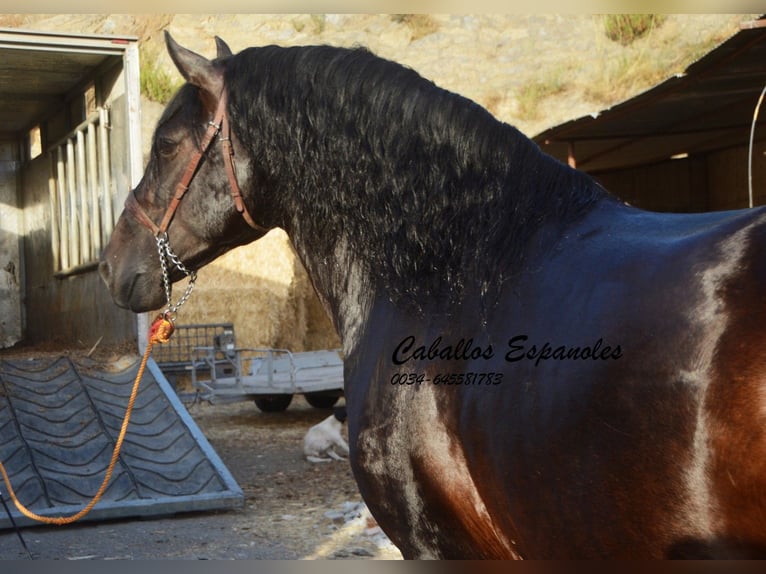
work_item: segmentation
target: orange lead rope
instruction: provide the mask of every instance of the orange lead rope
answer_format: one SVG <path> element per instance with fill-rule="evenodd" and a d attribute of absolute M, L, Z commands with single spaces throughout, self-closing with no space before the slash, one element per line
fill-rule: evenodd
<path fill-rule="evenodd" d="M 67 517 L 48 517 L 39 515 L 29 510 L 17 499 L 4 466 L 0 463 L 0 470 L 10 497 L 18 510 L 25 516 L 33 520 L 47 524 L 56 525 L 64 525 L 72 523 L 87 515 L 101 498 L 107 487 L 116 465 L 129 423 L 132 411 L 137 395 L 139 386 L 154 344 L 168 342 L 174 330 L 174 325 L 167 313 L 158 316 L 152 324 L 149 330 L 148 343 L 135 379 L 126 410 L 125 416 L 103 481 L 97 492 L 87 506 L 75 514 Z"/>

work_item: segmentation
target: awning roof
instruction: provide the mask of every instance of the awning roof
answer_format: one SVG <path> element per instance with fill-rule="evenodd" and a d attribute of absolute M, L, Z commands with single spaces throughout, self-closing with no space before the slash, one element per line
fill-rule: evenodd
<path fill-rule="evenodd" d="M 121 62 L 127 44 L 136 41 L 136 37 L 125 37 L 78 34 L 50 33 L 0 28 L 0 137 L 16 137 L 28 130 L 50 113 L 52 107 L 57 108 L 73 90 L 84 87 L 83 83 L 101 67 Z"/>
<path fill-rule="evenodd" d="M 571 143 L 578 168 L 592 173 L 658 162 L 679 154 L 697 154 L 735 146 L 748 144 L 755 107 L 766 84 L 766 20 L 762 18 L 747 24 L 739 32 L 689 67 L 684 74 L 674 77 L 639 95 L 594 116 L 586 116 L 546 130 L 534 138 L 544 151 L 564 161 L 568 158 Z M 764 108 L 759 116 L 762 120 L 766 114 Z M 765 126 L 760 137 L 766 137 Z"/>

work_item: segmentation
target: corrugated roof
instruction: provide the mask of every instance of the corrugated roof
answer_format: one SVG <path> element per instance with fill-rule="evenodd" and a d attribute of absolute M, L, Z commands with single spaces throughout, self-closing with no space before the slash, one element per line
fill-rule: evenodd
<path fill-rule="evenodd" d="M 549 154 L 566 162 L 571 143 L 578 168 L 593 173 L 631 166 L 650 164 L 684 153 L 692 155 L 735 146 L 748 144 L 753 115 L 759 96 L 766 85 L 766 20 L 760 19 L 751 23 L 678 75 L 635 97 L 596 115 L 579 118 L 546 130 L 533 139 Z"/>
<path fill-rule="evenodd" d="M 83 82 L 101 67 L 120 63 L 126 44 L 137 41 L 135 37 L 53 33 L 0 28 L 0 137 L 14 138 L 28 130 L 50 113 L 51 108 L 58 108 L 75 88 L 82 87 Z"/>

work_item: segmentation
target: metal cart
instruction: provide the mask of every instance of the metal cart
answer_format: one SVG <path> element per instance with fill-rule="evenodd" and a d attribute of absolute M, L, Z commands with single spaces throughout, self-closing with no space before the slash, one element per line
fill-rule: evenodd
<path fill-rule="evenodd" d="M 331 408 L 343 394 L 343 361 L 339 350 L 325 350 L 294 353 L 284 349 L 237 348 L 233 325 L 229 323 L 177 325 L 168 344 L 157 346 L 155 358 L 161 370 L 175 383 L 180 375 L 190 375 L 193 398 L 218 403 L 252 400 L 264 412 L 285 411 L 296 394 L 303 394 L 309 404 L 316 408 Z"/>
<path fill-rule="evenodd" d="M 343 393 L 343 361 L 338 350 L 325 350 L 294 353 L 286 349 L 228 348 L 217 346 L 197 347 L 197 358 L 192 362 L 191 379 L 193 388 L 197 389 L 200 397 L 211 402 L 228 402 L 252 399 L 261 411 L 274 412 L 286 409 L 296 394 L 303 394 L 309 404 L 317 408 L 331 408 Z"/>

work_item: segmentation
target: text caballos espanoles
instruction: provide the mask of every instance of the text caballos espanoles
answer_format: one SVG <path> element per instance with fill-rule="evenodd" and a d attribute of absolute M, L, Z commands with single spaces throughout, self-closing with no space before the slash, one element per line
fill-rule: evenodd
<path fill-rule="evenodd" d="M 605 344 L 601 337 L 590 345 L 578 346 L 558 345 L 548 342 L 530 343 L 528 335 L 516 335 L 508 340 L 504 358 L 509 363 L 526 360 L 531 361 L 537 366 L 543 361 L 589 360 L 600 361 L 616 360 L 622 357 L 622 350 L 620 345 L 613 346 Z M 495 351 L 491 343 L 484 346 L 475 344 L 472 338 L 461 338 L 453 344 L 444 343 L 440 335 L 429 344 L 419 344 L 415 337 L 411 335 L 402 339 L 396 346 L 392 354 L 392 362 L 398 366 L 409 362 L 442 360 L 447 361 L 464 361 L 487 360 L 495 358 Z"/>

